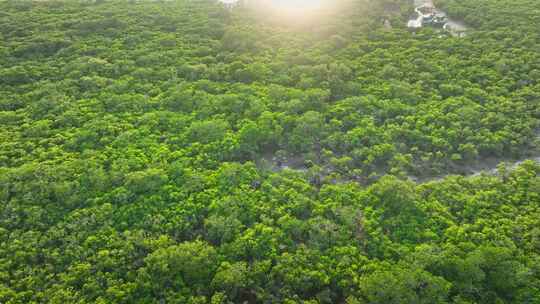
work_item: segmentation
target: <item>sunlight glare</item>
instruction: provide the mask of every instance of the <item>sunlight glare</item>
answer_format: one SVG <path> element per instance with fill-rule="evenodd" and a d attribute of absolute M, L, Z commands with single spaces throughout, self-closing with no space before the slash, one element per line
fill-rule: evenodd
<path fill-rule="evenodd" d="M 270 0 L 271 4 L 274 8 L 285 11 L 294 11 L 311 10 L 322 9 L 323 0 Z"/>
<path fill-rule="evenodd" d="M 291 26 L 294 25 L 306 25 L 321 21 L 328 16 L 333 14 L 341 9 L 345 0 L 244 0 L 247 7 L 251 8 L 261 16 L 261 18 L 267 18 L 266 20 L 278 21 Z"/>

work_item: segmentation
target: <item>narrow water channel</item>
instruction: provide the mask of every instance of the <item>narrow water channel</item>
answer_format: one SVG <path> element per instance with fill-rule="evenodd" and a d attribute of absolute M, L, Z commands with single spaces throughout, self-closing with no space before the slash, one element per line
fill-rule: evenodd
<path fill-rule="evenodd" d="M 432 18 L 436 15 L 440 15 L 445 16 L 446 20 L 442 28 L 450 33 L 454 36 L 460 37 L 464 35 L 467 30 L 467 26 L 462 22 L 451 18 L 447 16 L 447 13 L 441 10 L 434 5 L 433 0 L 414 0 L 414 4 L 415 10 L 417 17 L 408 21 L 407 27 L 414 29 L 419 28 L 425 26 L 425 20 L 428 20 Z M 429 8 L 433 12 L 426 13 L 421 10 L 425 8 Z"/>

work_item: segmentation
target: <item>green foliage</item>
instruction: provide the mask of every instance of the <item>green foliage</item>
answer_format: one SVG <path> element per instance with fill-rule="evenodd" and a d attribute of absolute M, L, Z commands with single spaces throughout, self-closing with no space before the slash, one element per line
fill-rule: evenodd
<path fill-rule="evenodd" d="M 0 303 L 467 303 L 540 303 L 540 166 L 531 160 L 515 166 L 500 165 L 496 173 L 472 175 L 470 171 L 505 160 L 523 159 L 538 153 L 540 117 L 539 1 L 438 0 L 437 5 L 469 26 L 466 37 L 447 37 L 430 28 L 411 34 L 403 26 L 412 8 L 408 0 L 333 0 L 337 7 L 308 18 L 290 18 L 268 10 L 253 10 L 254 0 L 230 10 L 214 0 L 188 1 L 0 1 L 0 293 Z"/>

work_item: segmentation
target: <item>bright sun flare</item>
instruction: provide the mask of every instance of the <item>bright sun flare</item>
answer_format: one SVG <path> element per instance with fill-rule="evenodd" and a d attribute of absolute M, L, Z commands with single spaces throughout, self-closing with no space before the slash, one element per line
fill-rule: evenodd
<path fill-rule="evenodd" d="M 269 1 L 271 5 L 278 9 L 287 10 L 309 10 L 321 8 L 323 0 L 271 0 Z"/>
<path fill-rule="evenodd" d="M 308 21 L 317 16 L 321 12 L 329 12 L 338 7 L 336 3 L 341 1 L 333 0 L 242 0 L 217 0 L 223 3 L 229 4 L 242 3 L 248 7 L 268 16 L 278 16 L 282 18 L 292 18 L 287 21 L 302 22 Z"/>

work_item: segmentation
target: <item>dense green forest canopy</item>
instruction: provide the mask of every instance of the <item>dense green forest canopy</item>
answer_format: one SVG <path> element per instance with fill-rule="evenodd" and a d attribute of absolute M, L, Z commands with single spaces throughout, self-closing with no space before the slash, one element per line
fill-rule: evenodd
<path fill-rule="evenodd" d="M 411 33 L 405 26 L 415 7 L 409 0 L 340 0 L 323 10 L 301 14 L 260 8 L 254 0 L 231 9 L 214 0 L 136 1 L 12 1 L 0 1 L 0 303 L 360 303 L 365 304 L 420 303 L 540 303 L 540 164 L 529 160 L 515 167 L 501 163 L 495 174 L 462 175 L 491 163 L 520 160 L 540 155 L 540 0 L 437 0 L 435 4 L 469 27 L 464 37 L 455 37 L 440 29 L 427 27 Z"/>

